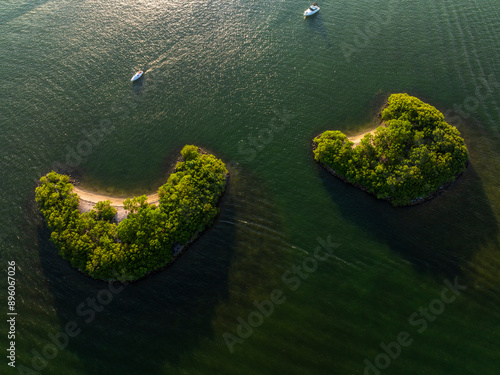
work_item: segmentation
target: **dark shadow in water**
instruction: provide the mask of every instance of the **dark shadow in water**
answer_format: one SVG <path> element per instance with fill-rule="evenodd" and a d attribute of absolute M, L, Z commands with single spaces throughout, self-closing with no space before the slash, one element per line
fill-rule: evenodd
<path fill-rule="evenodd" d="M 52 0 L 39 0 L 37 1 L 32 1 L 26 4 L 17 7 L 6 13 L 7 14 L 0 15 L 0 26 L 1 26 L 17 18 L 22 16 L 36 8 L 45 4 Z"/>
<path fill-rule="evenodd" d="M 327 42 L 327 47 L 330 49 L 332 46 L 325 26 L 324 25 L 322 16 L 321 11 L 316 14 L 312 16 L 306 17 L 305 21 L 312 32 L 317 33 Z M 304 42 L 308 43 L 311 41 L 307 40 Z"/>
<path fill-rule="evenodd" d="M 366 233 L 373 236 L 379 241 L 386 244 L 393 250 L 408 260 L 419 272 L 428 272 L 440 277 L 452 277 L 461 274 L 461 265 L 469 260 L 475 251 L 484 243 L 497 241 L 498 224 L 479 177 L 472 164 L 468 169 L 448 190 L 433 200 L 411 207 L 393 207 L 388 203 L 343 182 L 318 165 L 318 170 L 325 188 L 345 218 L 354 223 Z"/>
<path fill-rule="evenodd" d="M 136 81 L 132 82 L 132 93 L 137 95 L 138 93 L 139 95 L 143 87 L 145 79 L 144 74 L 141 78 Z"/>
<path fill-rule="evenodd" d="M 275 235 L 271 236 L 260 228 L 273 221 L 276 210 L 270 209 L 259 201 L 270 202 L 264 184 L 257 183 L 249 189 L 243 187 L 250 181 L 258 181 L 254 176 L 241 176 L 241 172 L 232 176 L 225 195 L 220 203 L 221 212 L 214 225 L 203 234 L 172 266 L 148 278 L 124 287 L 101 312 L 97 312 L 94 320 L 86 324 L 89 314 L 79 315 L 75 309 L 89 298 L 95 298 L 101 289 L 108 289 L 108 283 L 93 280 L 76 271 L 57 254 L 57 250 L 49 240 L 50 234 L 44 223 L 39 219 L 32 237 L 39 249 L 43 272 L 54 300 L 54 307 L 60 320 L 60 327 L 64 327 L 68 321 L 76 321 L 82 332 L 76 337 L 71 339 L 67 350 L 74 353 L 86 374 L 109 375 L 165 374 L 165 368 L 177 368 L 182 357 L 189 356 L 200 344 L 201 340 L 213 340 L 224 346 L 222 338 L 214 335 L 213 323 L 216 307 L 227 302 L 230 293 L 228 281 L 230 265 L 235 262 L 237 275 L 231 282 L 232 304 L 241 304 L 246 314 L 252 309 L 251 301 L 247 301 L 249 293 L 254 296 L 255 291 L 269 295 L 269 265 L 278 261 L 271 255 L 268 263 L 262 260 L 264 253 L 269 253 L 269 247 L 274 246 Z M 54 373 L 61 364 L 56 357 L 42 373 Z M 243 247 L 243 255 L 234 260 L 234 249 Z M 238 188 L 234 192 L 234 180 L 241 179 Z M 31 213 L 38 212 L 33 202 L 30 209 Z M 229 330 L 236 328 L 236 315 Z M 240 225 L 246 221 L 254 223 Z M 235 228 L 239 226 L 238 235 Z M 252 259 L 246 258 L 249 253 Z"/>
<path fill-rule="evenodd" d="M 103 311 L 97 312 L 93 321 L 86 324 L 85 320 L 90 318 L 90 313 L 84 313 L 87 307 L 79 315 L 76 309 L 89 298 L 95 298 L 101 289 L 108 289 L 108 283 L 93 280 L 77 272 L 57 254 L 57 250 L 49 240 L 50 234 L 45 225 L 39 225 L 38 242 L 42 266 L 55 300 L 54 306 L 61 321 L 61 328 L 71 319 L 77 322 L 82 331 L 77 337 L 72 339 L 67 349 L 76 354 L 88 374 L 160 374 L 166 362 L 175 367 L 182 356 L 197 347 L 201 338 L 213 337 L 211 322 L 215 307 L 220 300 L 227 297 L 227 278 L 233 250 L 233 226 L 235 211 L 230 197 L 226 196 L 221 204 L 221 213 L 213 227 L 209 229 L 169 268 L 138 282 L 124 286 L 122 291 L 117 293 Z M 50 365 L 57 367 L 57 358 Z M 116 288 L 122 287 L 117 283 Z"/>

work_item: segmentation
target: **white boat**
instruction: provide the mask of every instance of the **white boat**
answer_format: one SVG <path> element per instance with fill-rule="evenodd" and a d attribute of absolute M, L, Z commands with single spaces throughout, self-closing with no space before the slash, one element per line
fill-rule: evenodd
<path fill-rule="evenodd" d="M 304 13 L 304 15 L 305 17 L 310 16 L 318 12 L 320 9 L 319 5 L 317 3 L 313 3 Z"/>
<path fill-rule="evenodd" d="M 142 76 L 144 72 L 141 70 L 134 74 L 135 75 L 131 78 L 131 82 L 133 82 L 137 80 L 142 77 Z"/>

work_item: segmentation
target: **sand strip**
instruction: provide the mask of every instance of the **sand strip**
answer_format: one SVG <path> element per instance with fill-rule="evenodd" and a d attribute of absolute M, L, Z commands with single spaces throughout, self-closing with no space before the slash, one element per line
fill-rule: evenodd
<path fill-rule="evenodd" d="M 377 127 L 366 131 L 360 134 L 353 136 L 347 138 L 355 144 L 355 145 L 359 144 L 361 140 L 365 135 L 370 133 L 374 133 L 377 128 L 385 125 L 378 125 Z"/>
<path fill-rule="evenodd" d="M 94 204 L 98 202 L 107 200 L 111 201 L 111 205 L 115 207 L 119 207 L 119 206 L 123 207 L 123 203 L 127 198 L 109 196 L 89 191 L 82 189 L 78 187 L 74 186 L 73 192 L 77 194 L 81 199 L 90 202 L 94 202 Z M 147 195 L 147 199 L 148 203 L 157 203 L 159 200 L 158 194 L 150 194 L 152 195 Z"/>
<path fill-rule="evenodd" d="M 97 202 L 107 200 L 111 201 L 111 205 L 117 209 L 116 221 L 120 222 L 127 217 L 128 213 L 123 207 L 123 203 L 126 198 L 117 197 L 109 196 L 85 190 L 74 186 L 73 191 L 75 193 L 79 196 L 80 199 L 78 208 L 81 213 L 91 211 Z M 147 202 L 151 204 L 157 204 L 159 200 L 158 194 L 147 195 Z"/>

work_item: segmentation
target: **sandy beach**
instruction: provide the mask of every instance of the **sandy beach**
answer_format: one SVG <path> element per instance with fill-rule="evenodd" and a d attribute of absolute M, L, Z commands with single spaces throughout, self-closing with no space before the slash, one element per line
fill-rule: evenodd
<path fill-rule="evenodd" d="M 81 213 L 90 211 L 94 207 L 97 202 L 107 200 L 111 201 L 111 205 L 117 209 L 117 213 L 116 218 L 119 223 L 121 221 L 127 217 L 128 213 L 123 207 L 123 203 L 127 198 L 109 196 L 88 191 L 75 186 L 72 191 L 78 195 L 80 199 L 79 204 L 79 210 Z M 147 195 L 147 202 L 151 204 L 157 204 L 159 200 L 158 194 Z"/>
<path fill-rule="evenodd" d="M 74 187 L 73 192 L 79 195 L 80 199 L 85 201 L 97 203 L 97 202 L 107 200 L 111 201 L 111 205 L 116 207 L 123 206 L 123 203 L 127 198 L 109 196 L 88 191 L 75 186 Z M 152 194 L 147 196 L 148 200 L 147 198 L 148 203 L 157 203 L 159 200 L 158 194 Z"/>
<path fill-rule="evenodd" d="M 382 126 L 384 125 L 379 125 L 376 127 L 371 129 L 357 135 L 348 137 L 348 139 L 354 143 L 355 145 L 359 144 L 362 138 L 367 134 L 374 132 L 378 127 Z"/>

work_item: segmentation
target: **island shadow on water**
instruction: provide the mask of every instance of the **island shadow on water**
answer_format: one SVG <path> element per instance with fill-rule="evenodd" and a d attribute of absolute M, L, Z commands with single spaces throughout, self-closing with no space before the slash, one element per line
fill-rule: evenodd
<path fill-rule="evenodd" d="M 36 1 L 32 1 L 25 3 L 10 11 L 0 17 L 0 26 L 1 26 L 27 14 L 35 9 L 44 5 L 52 1 L 53 0 L 40 0 Z"/>
<path fill-rule="evenodd" d="M 72 268 L 69 263 L 61 258 L 55 247 L 50 241 L 50 232 L 44 224 L 39 227 L 38 243 L 42 265 L 54 299 L 54 306 L 60 319 L 61 330 L 70 321 L 75 321 L 82 332 L 71 341 L 67 349 L 75 353 L 86 373 L 99 374 L 160 374 L 167 362 L 171 366 L 177 366 L 182 355 L 198 347 L 200 339 L 213 336 L 211 322 L 214 309 L 227 292 L 227 277 L 231 260 L 233 235 L 231 226 L 226 223 L 234 221 L 234 213 L 229 205 L 222 203 L 223 211 L 212 228 L 207 230 L 170 266 L 144 279 L 131 283 L 116 283 L 111 285 L 105 282 L 94 280 Z M 112 298 L 101 311 L 88 304 L 88 298 L 95 299 L 100 293 L 105 302 L 111 294 Z M 220 240 L 223 235 L 225 246 L 221 246 Z M 57 358 L 49 364 L 57 366 Z M 105 290 L 118 291 L 110 294 Z M 97 300 L 96 306 L 104 305 Z"/>
<path fill-rule="evenodd" d="M 429 272 L 440 278 L 447 277 L 451 278 L 461 274 L 461 266 L 468 261 L 479 247 L 488 242 L 496 242 L 498 229 L 497 221 L 474 166 L 470 164 L 467 170 L 450 188 L 434 199 L 412 207 L 393 207 L 387 202 L 379 199 L 348 184 L 333 176 L 317 164 L 318 171 L 326 190 L 345 218 L 354 223 L 366 233 L 373 236 L 409 261 L 420 272 Z"/>
<path fill-rule="evenodd" d="M 139 281 L 124 286 L 101 311 L 95 313 L 95 318 L 89 322 L 84 322 L 92 316 L 87 305 L 87 298 L 96 298 L 100 290 L 109 290 L 109 283 L 94 280 L 73 269 L 69 263 L 60 257 L 55 247 L 50 241 L 50 232 L 43 222 L 39 222 L 34 240 L 38 242 L 41 264 L 53 298 L 61 329 L 70 321 L 76 321 L 82 333 L 71 339 L 66 349 L 75 354 L 85 373 L 100 375 L 165 374 L 167 368 L 178 368 L 182 358 L 198 348 L 203 340 L 213 340 L 224 344 L 214 331 L 215 309 L 229 299 L 231 292 L 228 284 L 230 267 L 233 261 L 234 251 L 245 235 L 236 226 L 237 222 L 269 217 L 259 205 L 248 205 L 240 199 L 242 194 L 252 196 L 249 202 L 257 197 L 266 197 L 266 190 L 259 183 L 242 192 L 235 191 L 231 177 L 219 206 L 221 211 L 213 226 L 207 230 L 168 268 Z M 268 270 L 256 263 L 250 269 L 237 271 L 246 280 L 236 280 L 236 284 L 241 283 L 243 288 L 248 288 L 248 283 L 253 277 L 264 280 Z M 265 247 L 274 245 L 267 238 L 253 232 L 251 234 L 259 243 L 255 257 L 260 259 L 269 252 Z M 57 365 L 58 358 L 50 361 L 46 370 L 50 373 Z M 256 181 L 255 176 L 245 176 L 244 181 Z M 251 291 L 247 291 L 237 298 L 244 298 Z M 112 285 L 119 290 L 122 285 L 118 283 Z M 78 314 L 77 309 L 83 302 L 83 307 Z M 256 249 L 244 249 L 251 254 Z"/>
<path fill-rule="evenodd" d="M 177 366 L 182 355 L 197 347 L 201 338 L 213 336 L 211 322 L 215 306 L 227 295 L 227 277 L 232 254 L 233 230 L 231 223 L 235 220 L 234 205 L 225 196 L 220 205 L 222 210 L 213 227 L 207 230 L 168 268 L 136 282 L 128 284 L 113 284 L 111 288 L 118 291 L 102 311 L 91 312 L 92 308 L 88 306 L 87 298 L 96 298 L 101 291 L 105 299 L 110 294 L 101 290 L 109 290 L 109 284 L 89 278 L 74 269 L 58 255 L 57 250 L 49 240 L 50 232 L 45 225 L 40 225 L 38 239 L 42 266 L 55 300 L 54 304 L 63 328 L 68 321 L 76 321 L 81 330 L 80 334 L 72 340 L 67 349 L 76 354 L 86 373 L 99 374 L 159 374 L 167 362 L 171 366 Z M 49 364 L 57 367 L 57 358 Z M 222 236 L 224 245 L 220 245 Z M 96 318 L 90 321 L 94 313 Z M 97 301 L 96 306 L 103 305 Z"/>

